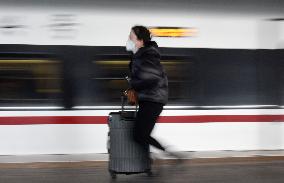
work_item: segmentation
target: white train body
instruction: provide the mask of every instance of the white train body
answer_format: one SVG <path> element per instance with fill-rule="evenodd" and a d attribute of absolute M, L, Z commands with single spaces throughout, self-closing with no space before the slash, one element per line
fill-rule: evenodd
<path fill-rule="evenodd" d="M 98 47 L 121 47 L 125 45 L 131 27 L 138 24 L 147 26 L 178 27 L 195 28 L 197 32 L 196 36 L 175 38 L 155 37 L 160 47 L 180 49 L 186 48 L 195 49 L 207 48 L 212 49 L 226 49 L 251 50 L 258 50 L 265 49 L 282 51 L 284 39 L 284 21 L 269 21 L 260 16 L 255 16 L 220 13 L 212 13 L 204 11 L 200 14 L 177 10 L 171 11 L 138 10 L 138 12 L 122 8 L 118 9 L 82 8 L 49 8 L 43 9 L 37 6 L 17 7 L 4 6 L 0 8 L 0 44 L 9 50 L 9 46 L 20 45 L 25 49 L 25 45 L 52 46 L 64 45 Z M 166 106 L 156 127 L 153 134 L 155 136 L 167 145 L 171 145 L 181 151 L 246 150 L 267 150 L 284 149 L 284 116 L 283 101 L 278 104 L 266 104 L 262 106 L 257 104 L 215 105 L 198 105 L 198 108 L 187 105 Z M 0 104 L 0 155 L 29 154 L 63 154 L 86 153 L 107 153 L 106 143 L 108 130 L 107 117 L 110 112 L 119 110 L 119 105 L 104 106 L 88 105 L 75 105 L 68 109 L 61 106 L 44 107 L 39 106 L 29 107 L 23 105 L 7 106 Z M 281 102 L 284 95 L 280 93 Z M 0 50 L 1 53 L 6 51 Z"/>

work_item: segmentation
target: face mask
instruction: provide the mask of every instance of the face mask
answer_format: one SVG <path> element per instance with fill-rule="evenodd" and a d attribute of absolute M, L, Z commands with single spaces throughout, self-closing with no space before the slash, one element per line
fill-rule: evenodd
<path fill-rule="evenodd" d="M 126 43 L 126 49 L 127 51 L 131 51 L 135 54 L 137 50 L 136 49 L 135 44 L 132 40 L 128 39 Z"/>

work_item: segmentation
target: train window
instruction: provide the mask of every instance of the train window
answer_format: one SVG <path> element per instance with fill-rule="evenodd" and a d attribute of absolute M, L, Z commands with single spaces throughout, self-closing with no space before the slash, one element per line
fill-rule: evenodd
<path fill-rule="evenodd" d="M 281 86 L 283 89 L 283 63 L 280 56 L 276 50 L 256 50 L 258 51 L 251 50 L 212 50 L 210 57 L 204 56 L 202 58 L 202 82 L 203 98 L 202 105 L 217 108 L 260 108 L 275 107 L 281 105 Z M 205 51 L 203 55 L 207 55 Z"/>
<path fill-rule="evenodd" d="M 277 79 L 279 87 L 279 91 L 278 95 L 279 97 L 279 101 L 278 105 L 282 106 L 283 109 L 284 107 L 284 73 L 283 75 L 284 71 L 284 61 L 283 63 L 284 58 L 283 60 L 279 60 L 278 62 Z M 283 54 L 283 51 L 282 52 Z"/>
<path fill-rule="evenodd" d="M 197 102 L 197 93 L 196 89 L 198 78 L 197 74 L 198 74 L 197 70 L 196 63 L 193 59 L 189 57 L 185 58 L 175 57 L 172 57 L 168 58 L 162 58 L 161 62 L 165 69 L 168 76 L 169 88 L 169 105 L 195 105 Z"/>
<path fill-rule="evenodd" d="M 120 105 L 120 93 L 129 87 L 124 77 L 128 75 L 128 65 L 130 61 L 129 56 L 112 56 L 100 58 L 93 61 L 92 87 L 94 91 L 93 105 Z M 196 96 L 194 99 L 196 81 L 197 81 L 195 64 L 192 60 L 183 58 L 175 57 L 171 56 L 167 56 L 162 58 L 161 62 L 165 69 L 168 76 L 169 82 L 169 105 L 187 105 L 191 104 L 195 102 Z"/>
<path fill-rule="evenodd" d="M 22 59 L 0 58 L 0 106 L 3 107 L 39 106 L 57 106 L 61 104 L 61 95 L 62 91 L 61 86 L 61 65 L 59 61 L 48 59 L 25 59 L 27 58 Z"/>
<path fill-rule="evenodd" d="M 127 56 L 118 58 L 115 56 L 113 57 L 107 57 L 98 59 L 93 61 L 93 67 L 92 84 L 94 91 L 95 95 L 94 96 L 93 101 L 95 105 L 113 105 L 111 104 L 119 105 L 120 99 L 120 94 L 128 88 L 128 84 L 124 77 L 129 75 L 128 70 L 128 65 L 131 59 Z"/>

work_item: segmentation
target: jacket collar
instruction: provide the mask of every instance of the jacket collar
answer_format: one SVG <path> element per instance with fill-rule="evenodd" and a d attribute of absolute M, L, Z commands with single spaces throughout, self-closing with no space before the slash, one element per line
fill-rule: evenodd
<path fill-rule="evenodd" d="M 149 47 L 142 47 L 132 56 L 135 58 L 142 56 L 144 53 L 154 54 L 155 55 L 160 56 L 160 53 L 156 47 L 152 46 L 147 46 Z"/>

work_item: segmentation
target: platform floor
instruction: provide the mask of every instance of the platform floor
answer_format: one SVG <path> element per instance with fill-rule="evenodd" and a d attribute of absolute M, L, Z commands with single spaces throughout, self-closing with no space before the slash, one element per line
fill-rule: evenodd
<path fill-rule="evenodd" d="M 284 156 L 258 156 L 256 157 L 236 157 L 214 158 L 205 158 L 187 159 L 181 164 L 177 164 L 174 160 L 165 159 L 155 160 L 153 167 L 154 176 L 149 178 L 146 174 L 124 175 L 118 175 L 117 180 L 112 180 L 109 175 L 107 161 L 94 161 L 72 162 L 45 162 L 23 163 L 0 163 L 0 183 L 29 183 L 33 182 L 38 183 L 101 183 L 109 182 L 130 183 L 146 183 L 150 182 L 161 183 L 243 183 L 284 183 Z"/>
<path fill-rule="evenodd" d="M 108 161 L 108 154 L 89 153 L 91 154 L 39 154 L 33 155 L 35 154 L 29 155 L 0 155 L 0 163 L 20 163 L 43 162 L 71 162 L 94 161 Z M 271 156 L 284 156 L 284 150 L 261 150 L 239 151 L 199 151 L 181 152 L 187 160 L 188 159 L 212 158 L 216 158 L 239 157 L 248 157 Z M 166 159 L 171 158 L 166 156 L 162 153 L 151 153 L 154 158 L 157 157 L 160 159 Z"/>

